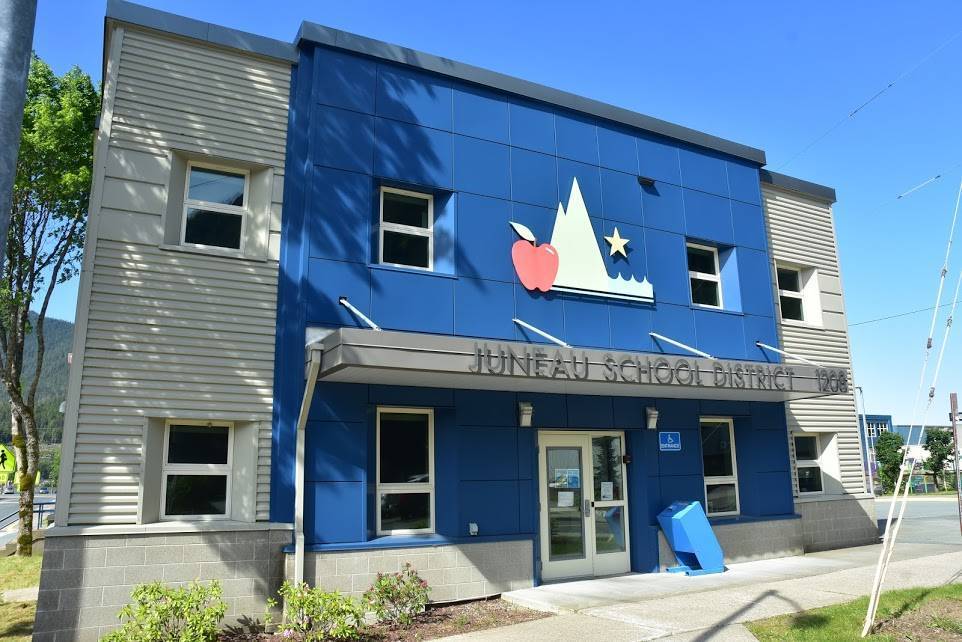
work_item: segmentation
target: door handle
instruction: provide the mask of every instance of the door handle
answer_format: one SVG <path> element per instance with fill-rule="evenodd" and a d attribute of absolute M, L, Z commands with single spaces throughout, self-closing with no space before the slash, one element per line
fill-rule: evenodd
<path fill-rule="evenodd" d="M 584 515 L 586 518 L 590 517 L 591 506 L 592 502 L 588 499 L 584 499 Z"/>

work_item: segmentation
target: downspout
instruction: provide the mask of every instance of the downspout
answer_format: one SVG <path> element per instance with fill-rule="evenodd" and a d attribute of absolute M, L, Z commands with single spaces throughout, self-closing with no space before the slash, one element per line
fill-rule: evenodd
<path fill-rule="evenodd" d="M 304 560 L 305 548 L 304 525 L 304 501 L 305 429 L 322 360 L 322 350 L 318 344 L 310 344 L 307 348 L 310 354 L 307 370 L 307 376 L 305 388 L 296 428 L 295 471 L 294 542 L 295 546 L 294 579 L 298 586 L 304 581 Z"/>

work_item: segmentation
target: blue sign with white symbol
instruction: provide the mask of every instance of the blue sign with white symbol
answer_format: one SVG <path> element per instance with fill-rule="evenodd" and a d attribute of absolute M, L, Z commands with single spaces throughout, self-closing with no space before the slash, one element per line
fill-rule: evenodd
<path fill-rule="evenodd" d="M 680 432 L 659 432 L 659 450 L 662 451 L 674 452 L 681 451 L 681 443 Z"/>

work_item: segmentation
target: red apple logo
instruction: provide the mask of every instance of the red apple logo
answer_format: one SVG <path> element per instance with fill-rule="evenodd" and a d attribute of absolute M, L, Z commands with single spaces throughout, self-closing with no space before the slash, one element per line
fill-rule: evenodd
<path fill-rule="evenodd" d="M 554 283 L 559 267 L 559 256 L 557 251 L 551 244 L 544 244 L 538 245 L 534 235 L 528 227 L 518 223 L 510 222 L 511 226 L 521 238 L 513 244 L 511 252 L 513 263 L 522 285 L 529 290 L 549 291 Z"/>

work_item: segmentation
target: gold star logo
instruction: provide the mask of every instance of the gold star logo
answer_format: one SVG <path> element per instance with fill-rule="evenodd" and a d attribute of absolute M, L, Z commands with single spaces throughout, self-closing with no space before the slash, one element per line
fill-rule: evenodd
<path fill-rule="evenodd" d="M 615 227 L 612 236 L 604 236 L 605 240 L 610 244 L 610 256 L 614 256 L 618 253 L 627 258 L 626 246 L 630 239 L 622 238 L 617 227 Z"/>

